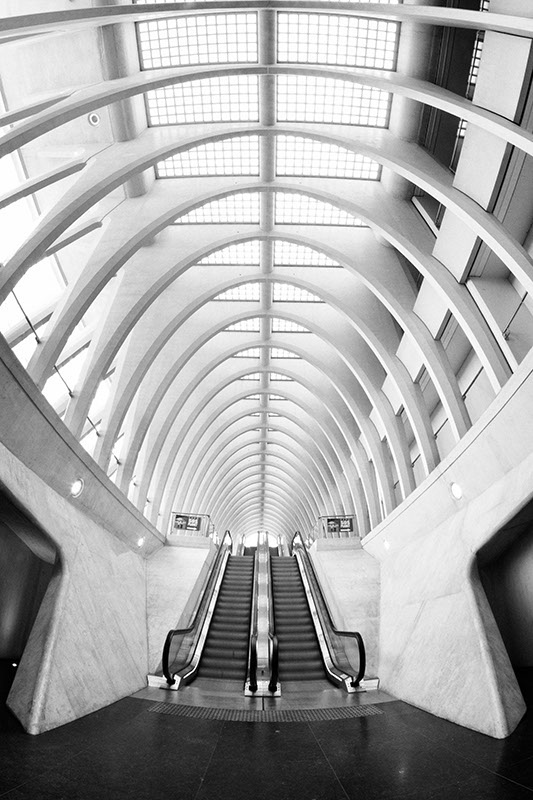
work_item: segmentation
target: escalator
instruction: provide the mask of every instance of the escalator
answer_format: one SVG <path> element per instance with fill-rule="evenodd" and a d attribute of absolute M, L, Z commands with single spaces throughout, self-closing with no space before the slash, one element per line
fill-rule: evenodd
<path fill-rule="evenodd" d="M 275 627 L 279 645 L 279 680 L 284 681 L 293 681 L 318 680 L 326 677 L 324 665 L 299 568 L 295 557 L 283 557 L 273 556 L 271 560 L 271 566 Z"/>
<path fill-rule="evenodd" d="M 252 598 L 254 559 L 250 554 L 244 556 L 230 556 L 224 574 L 214 612 L 204 645 L 197 674 L 198 677 L 218 678 L 245 681 L 248 660 L 251 604 Z"/>

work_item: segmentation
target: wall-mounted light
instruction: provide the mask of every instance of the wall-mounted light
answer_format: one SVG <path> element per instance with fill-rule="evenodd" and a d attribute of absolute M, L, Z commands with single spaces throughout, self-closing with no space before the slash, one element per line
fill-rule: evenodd
<path fill-rule="evenodd" d="M 454 499 L 459 500 L 463 497 L 463 492 L 462 488 L 458 483 L 454 482 L 453 481 L 450 485 L 450 491 Z"/>
<path fill-rule="evenodd" d="M 384 539 L 383 542 L 384 549 L 388 551 L 389 549 L 390 551 L 390 542 L 386 539 Z"/>
<path fill-rule="evenodd" d="M 92 127 L 96 127 L 100 124 L 101 120 L 100 116 L 96 112 L 92 112 L 88 114 L 88 118 L 87 118 L 89 123 Z"/>
<path fill-rule="evenodd" d="M 79 497 L 83 491 L 84 487 L 84 482 L 82 478 L 77 478 L 72 484 L 70 488 L 70 495 L 74 498 Z"/>
<path fill-rule="evenodd" d="M 137 541 L 137 545 L 140 549 L 144 544 L 145 542 L 145 537 L 140 537 Z"/>

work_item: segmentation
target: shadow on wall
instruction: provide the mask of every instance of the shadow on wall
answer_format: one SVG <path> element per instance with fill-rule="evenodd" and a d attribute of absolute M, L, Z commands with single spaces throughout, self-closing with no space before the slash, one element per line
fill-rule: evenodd
<path fill-rule="evenodd" d="M 0 702 L 4 703 L 40 607 L 55 570 L 59 568 L 58 551 L 43 531 L 16 507 L 8 495 L 0 489 Z"/>
<path fill-rule="evenodd" d="M 533 528 L 533 502 L 530 502 L 512 519 L 504 527 L 478 554 L 479 574 L 493 613 L 526 702 L 529 707 L 533 706 Z"/>

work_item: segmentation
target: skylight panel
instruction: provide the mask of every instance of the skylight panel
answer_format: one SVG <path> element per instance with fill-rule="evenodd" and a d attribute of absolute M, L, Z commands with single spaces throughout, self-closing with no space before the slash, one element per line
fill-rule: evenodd
<path fill-rule="evenodd" d="M 259 283 L 247 283 L 230 289 L 225 291 L 213 298 L 214 301 L 259 301 L 261 288 Z"/>
<path fill-rule="evenodd" d="M 274 282 L 272 286 L 273 290 L 273 302 L 307 302 L 319 303 L 323 302 L 319 297 L 300 287 L 289 284 Z"/>
<path fill-rule="evenodd" d="M 176 219 L 174 224 L 259 224 L 260 218 L 260 204 L 259 193 L 239 193 L 206 203 Z"/>
<path fill-rule="evenodd" d="M 148 118 L 151 126 L 192 123 L 258 121 L 259 116 L 258 105 L 258 83 L 256 75 L 228 75 L 175 84 L 146 92 L 146 98 Z"/>
<path fill-rule="evenodd" d="M 332 123 L 376 127 L 387 127 L 390 105 L 390 94 L 379 89 L 329 77 L 294 75 L 279 75 L 277 79 L 277 121 L 299 122 Z"/>
<path fill-rule="evenodd" d="M 275 372 L 270 372 L 269 376 L 271 381 L 281 381 L 290 382 L 294 380 L 290 377 L 281 373 Z"/>
<path fill-rule="evenodd" d="M 253 400 L 255 401 L 260 400 L 261 396 L 260 394 L 251 394 L 242 399 L 249 400 Z"/>
<path fill-rule="evenodd" d="M 281 240 L 276 240 L 274 246 L 274 262 L 275 266 L 292 266 L 342 267 L 339 263 L 331 259 L 323 253 L 306 246 Z"/>
<path fill-rule="evenodd" d="M 236 137 L 208 143 L 174 155 L 156 165 L 156 174 L 158 178 L 169 178 L 193 176 L 212 176 L 235 175 L 259 176 L 259 136 L 253 136 L 249 137 Z"/>
<path fill-rule="evenodd" d="M 255 372 L 253 373 L 249 373 L 240 377 L 239 380 L 248 381 L 259 381 L 261 377 L 261 373 L 259 372 Z"/>
<path fill-rule="evenodd" d="M 289 398 L 287 398 L 281 395 L 275 394 L 269 394 L 268 397 L 269 401 L 285 401 Z"/>
<path fill-rule="evenodd" d="M 291 192 L 277 192 L 275 196 L 275 224 L 313 225 L 364 226 L 363 222 L 343 209 L 310 196 Z"/>
<path fill-rule="evenodd" d="M 223 13 L 176 17 L 137 23 L 141 69 L 175 67 L 202 64 L 257 62 L 258 57 L 257 42 L 257 13 Z"/>
<path fill-rule="evenodd" d="M 261 348 L 249 348 L 238 352 L 233 355 L 234 358 L 253 358 L 257 359 L 260 358 L 261 352 Z"/>
<path fill-rule="evenodd" d="M 329 177 L 366 180 L 378 180 L 381 173 L 381 167 L 378 163 L 367 157 L 340 146 L 303 137 L 281 135 L 276 137 L 276 174 L 280 176 L 319 177 Z"/>
<path fill-rule="evenodd" d="M 272 318 L 272 333 L 312 333 L 307 328 L 295 322 L 289 320 L 278 318 Z"/>
<path fill-rule="evenodd" d="M 270 354 L 272 358 L 283 359 L 300 359 L 301 357 L 295 353 L 286 349 L 282 348 L 274 347 L 270 347 Z"/>
<path fill-rule="evenodd" d="M 391 70 L 395 69 L 399 26 L 394 22 L 346 16 L 310 13 L 294 13 L 278 12 L 278 61 L 282 63 L 299 63 L 332 65 Z"/>
<path fill-rule="evenodd" d="M 253 318 L 251 319 L 241 320 L 228 326 L 225 330 L 229 332 L 253 332 L 255 333 L 260 332 L 260 318 Z"/>
<path fill-rule="evenodd" d="M 260 264 L 260 242 L 257 240 L 252 240 L 222 248 L 210 254 L 197 263 L 200 265 L 225 265 L 244 266 L 249 265 L 254 266 Z"/>

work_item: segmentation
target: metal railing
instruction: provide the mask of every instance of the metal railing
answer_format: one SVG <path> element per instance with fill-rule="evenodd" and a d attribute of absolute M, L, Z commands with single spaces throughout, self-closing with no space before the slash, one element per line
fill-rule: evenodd
<path fill-rule="evenodd" d="M 291 543 L 291 549 L 297 560 L 306 592 L 311 613 L 328 678 L 332 682 L 343 687 L 347 692 L 353 692 L 358 688 L 364 676 L 366 665 L 366 656 L 364 644 L 361 634 L 355 631 L 344 631 L 336 628 L 326 599 L 323 593 L 304 540 L 300 533 L 296 532 Z"/>
<path fill-rule="evenodd" d="M 228 558 L 231 552 L 232 544 L 231 535 L 227 531 L 220 545 L 213 565 L 207 577 L 192 614 L 192 622 L 188 627 L 170 630 L 166 638 L 163 650 L 162 663 L 163 674 L 169 686 L 189 681 L 193 678 L 198 667 L 202 649 L 214 609 Z"/>

